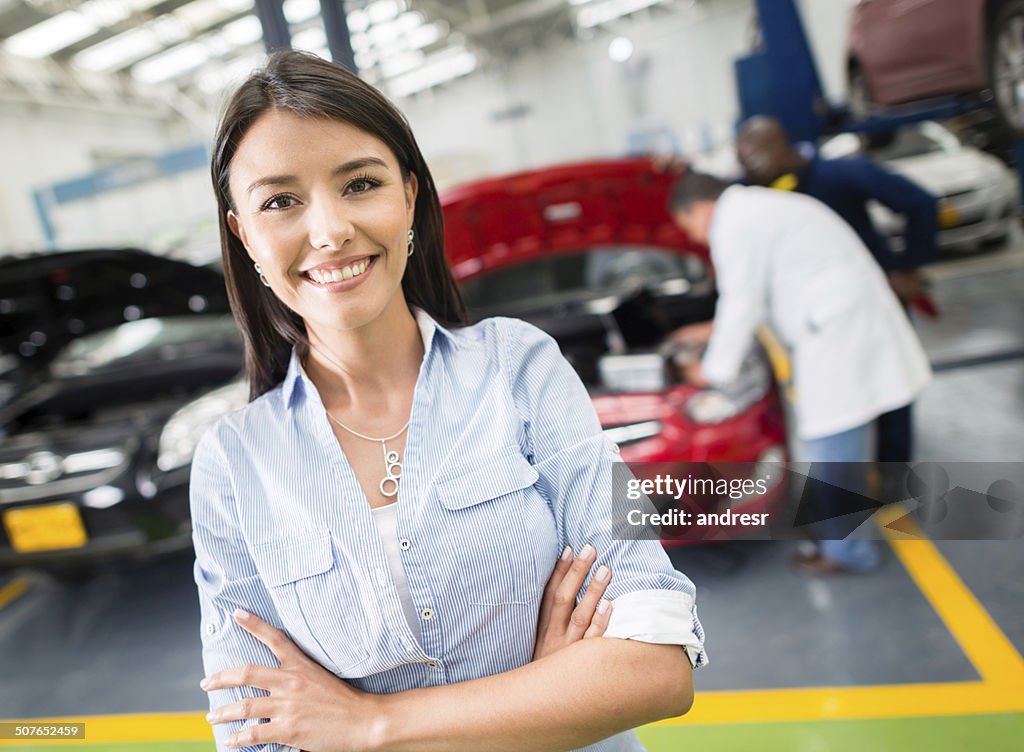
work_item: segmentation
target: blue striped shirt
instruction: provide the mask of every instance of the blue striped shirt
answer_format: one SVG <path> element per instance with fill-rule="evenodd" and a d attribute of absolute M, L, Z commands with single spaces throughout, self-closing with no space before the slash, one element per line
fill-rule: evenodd
<path fill-rule="evenodd" d="M 512 670 L 531 661 L 543 588 L 563 548 L 592 544 L 614 573 L 606 595 L 616 604 L 606 636 L 683 645 L 695 667 L 706 663 L 693 583 L 674 569 L 657 541 L 619 541 L 611 538 L 611 470 L 617 447 L 605 437 L 584 386 L 549 335 L 521 321 L 497 318 L 449 330 L 417 311 L 425 346 L 405 446 L 397 516 L 406 583 L 419 619 L 417 635 L 409 627 L 370 508 L 330 426 L 321 399 L 294 352 L 285 381 L 244 408 L 220 419 L 198 445 L 192 465 L 191 500 L 205 674 L 245 664 L 278 665 L 269 650 L 234 623 L 232 611 L 242 607 L 284 630 L 307 655 L 360 690 L 379 694 L 460 682 Z M 631 730 L 586 748 L 600 751 L 643 749 Z M 249 687 L 210 692 L 211 709 L 262 692 Z M 242 722 L 216 725 L 217 748 Z"/>

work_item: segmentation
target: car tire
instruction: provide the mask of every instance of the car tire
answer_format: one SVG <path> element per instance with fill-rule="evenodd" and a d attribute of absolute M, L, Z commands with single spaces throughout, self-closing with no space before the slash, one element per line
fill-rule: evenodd
<path fill-rule="evenodd" d="M 856 120 L 863 120 L 869 118 L 877 108 L 870 91 L 867 80 L 859 64 L 854 63 L 849 66 L 848 79 L 848 105 L 851 116 Z"/>
<path fill-rule="evenodd" d="M 987 41 L 986 50 L 986 64 L 989 84 L 994 98 L 999 119 L 1019 137 L 1024 137 L 1024 0 L 1010 0 L 1002 5 L 995 16 Z"/>

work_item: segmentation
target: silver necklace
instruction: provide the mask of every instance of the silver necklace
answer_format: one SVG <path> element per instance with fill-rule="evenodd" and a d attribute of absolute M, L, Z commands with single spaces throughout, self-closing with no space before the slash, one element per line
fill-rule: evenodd
<path fill-rule="evenodd" d="M 386 442 L 396 438 L 402 434 L 409 426 L 410 419 L 395 433 L 387 437 L 380 438 L 368 436 L 358 432 L 344 424 L 325 410 L 328 418 L 346 431 L 362 439 L 373 442 L 380 442 L 383 451 L 386 476 L 379 482 L 379 488 L 382 495 L 389 498 L 393 497 L 397 494 L 399 482 L 402 472 L 399 452 L 387 449 Z M 388 482 L 394 484 L 389 489 Z"/>
<path fill-rule="evenodd" d="M 325 409 L 325 413 L 330 420 L 348 432 L 357 437 L 367 441 L 380 443 L 383 451 L 385 468 L 385 477 L 379 482 L 379 490 L 384 497 L 391 498 L 397 495 L 399 482 L 402 472 L 402 465 L 399 452 L 387 449 L 386 442 L 394 439 L 401 435 L 408 427 L 411 421 L 411 416 L 399 430 L 390 436 L 381 438 L 368 436 L 352 429 L 333 416 Z M 320 349 L 310 342 L 310 346 L 329 362 L 341 370 L 340 365 Z M 389 481 L 392 485 L 388 485 Z"/>

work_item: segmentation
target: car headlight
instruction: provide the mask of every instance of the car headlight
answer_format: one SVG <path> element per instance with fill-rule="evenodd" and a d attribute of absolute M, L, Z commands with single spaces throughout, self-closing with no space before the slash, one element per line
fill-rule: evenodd
<path fill-rule="evenodd" d="M 604 433 L 612 442 L 621 447 L 656 436 L 662 432 L 662 424 L 658 421 L 646 421 L 637 423 L 611 427 L 604 429 Z"/>
<path fill-rule="evenodd" d="M 695 422 L 705 424 L 715 424 L 733 418 L 765 396 L 771 387 L 771 379 L 769 369 L 762 353 L 755 351 L 745 359 L 739 376 L 733 383 L 726 386 L 701 390 L 692 396 L 685 405 L 688 417 Z"/>
<path fill-rule="evenodd" d="M 239 380 L 204 395 L 181 408 L 171 416 L 160 435 L 157 467 L 162 471 L 166 472 L 189 463 L 201 437 L 220 417 L 234 410 L 244 407 L 248 399 L 248 386 L 245 381 Z"/>

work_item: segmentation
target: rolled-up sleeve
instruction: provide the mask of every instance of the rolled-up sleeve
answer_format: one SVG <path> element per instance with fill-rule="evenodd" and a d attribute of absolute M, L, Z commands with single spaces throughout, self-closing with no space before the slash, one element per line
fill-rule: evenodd
<path fill-rule="evenodd" d="M 614 539 L 613 533 L 612 496 L 612 466 L 619 459 L 614 444 L 604 434 L 585 387 L 550 336 L 527 323 L 504 319 L 505 349 L 512 393 L 524 425 L 530 460 L 538 474 L 537 488 L 546 497 L 554 515 L 560 546 L 571 545 L 576 552 L 589 543 L 598 550 L 598 561 L 612 568 L 612 580 L 605 594 L 615 605 L 605 636 L 683 646 L 695 668 L 705 665 L 704 632 L 697 614 L 694 583 L 673 567 L 659 541 Z"/>
<path fill-rule="evenodd" d="M 236 624 L 232 613 L 239 607 L 280 628 L 281 624 L 269 595 L 241 538 L 227 456 L 214 430 L 206 434 L 196 449 L 191 469 L 190 501 L 195 553 L 194 575 L 200 601 L 202 650 L 205 675 L 249 664 L 277 667 L 278 662 L 268 648 Z M 250 687 L 236 687 L 209 692 L 210 708 L 214 709 L 245 698 L 267 696 L 266 692 Z M 218 751 L 224 750 L 227 737 L 253 722 L 237 721 L 213 726 Z M 291 748 L 276 744 L 245 747 L 252 752 L 288 752 Z"/>

